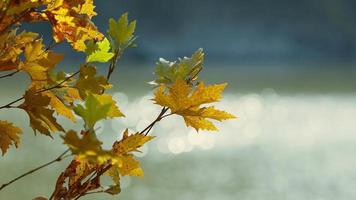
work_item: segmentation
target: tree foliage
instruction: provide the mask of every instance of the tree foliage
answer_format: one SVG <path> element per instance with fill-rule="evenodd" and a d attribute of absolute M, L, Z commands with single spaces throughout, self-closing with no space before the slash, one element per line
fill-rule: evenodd
<path fill-rule="evenodd" d="M 0 109 L 21 109 L 28 115 L 29 125 L 35 133 L 39 133 L 51 137 L 55 132 L 60 132 L 63 142 L 68 148 L 73 156 L 72 161 L 64 171 L 59 175 L 53 192 L 49 199 L 76 199 L 94 192 L 104 192 L 114 195 L 120 193 L 120 176 L 143 176 L 143 170 L 132 152 L 139 152 L 140 148 L 155 137 L 149 135 L 153 126 L 162 119 L 171 115 L 178 115 L 182 117 L 186 125 L 192 127 L 197 131 L 202 130 L 217 131 L 216 127 L 210 120 L 220 121 L 235 118 L 232 114 L 217 109 L 211 105 L 205 105 L 219 101 L 226 84 L 206 85 L 199 79 L 198 74 L 202 70 L 204 61 L 204 53 L 202 49 L 197 50 L 191 57 L 185 57 L 172 62 L 161 59 L 157 62 L 155 73 L 156 79 L 151 82 L 155 87 L 153 103 L 160 105 L 162 109 L 156 119 L 143 130 L 131 133 L 126 129 L 122 137 L 114 141 L 111 149 L 104 149 L 101 142 L 96 135 L 95 124 L 102 120 L 125 116 L 120 110 L 117 103 L 106 91 L 112 87 L 109 81 L 119 59 L 127 49 L 135 47 L 136 38 L 135 33 L 136 21 L 130 21 L 126 12 L 118 20 L 110 19 L 106 36 L 98 30 L 91 20 L 97 14 L 94 10 L 93 0 L 2 0 L 0 4 L 0 73 L 7 73 L 0 78 L 10 77 L 18 73 L 26 73 L 31 81 L 22 97 L 0 107 Z M 64 59 L 64 55 L 54 52 L 52 48 L 62 42 L 68 42 L 75 51 L 85 53 L 85 60 L 76 71 L 69 72 L 59 71 L 56 66 Z M 22 129 L 4 119 L 0 123 L 0 148 L 4 156 L 11 146 L 19 147 L 21 140 Z M 49 24 L 52 28 L 53 42 L 45 46 L 40 34 L 27 31 L 20 31 L 22 23 L 36 23 L 44 22 Z M 59 115 L 67 118 L 75 123 L 83 123 L 83 128 L 79 130 L 65 130 L 57 119 Z M 107 75 L 99 75 L 95 64 L 99 62 L 109 64 Z M 99 180 L 104 176 L 110 176 L 113 184 L 104 187 Z M 77 122 L 76 117 L 81 118 L 81 122 Z M 36 199 L 47 199 L 43 197 Z"/>

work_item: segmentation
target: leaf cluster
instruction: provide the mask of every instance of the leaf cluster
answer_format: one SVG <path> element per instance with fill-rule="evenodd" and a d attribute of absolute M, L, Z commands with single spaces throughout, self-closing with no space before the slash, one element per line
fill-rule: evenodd
<path fill-rule="evenodd" d="M 121 138 L 114 141 L 111 149 L 103 149 L 103 143 L 97 138 L 95 126 L 99 121 L 125 116 L 120 110 L 118 104 L 107 91 L 114 86 L 110 82 L 110 77 L 117 66 L 117 62 L 126 50 L 136 46 L 137 35 L 135 35 L 136 21 L 130 21 L 126 12 L 118 20 L 110 19 L 106 36 L 98 30 L 91 20 L 97 14 L 94 10 L 93 0 L 2 0 L 0 6 L 0 73 L 11 72 L 0 78 L 10 77 L 18 73 L 25 73 L 31 81 L 22 97 L 0 107 L 0 109 L 21 109 L 28 117 L 29 125 L 34 132 L 51 137 L 56 133 L 60 134 L 63 141 L 73 155 L 73 159 L 66 169 L 60 174 L 57 180 L 54 191 L 49 199 L 77 199 L 91 193 L 108 193 L 113 195 L 120 193 L 120 176 L 143 176 L 143 170 L 133 154 L 155 137 L 148 135 L 154 125 L 166 117 L 173 115 L 178 115 L 182 117 L 185 124 L 197 130 L 218 130 L 210 120 L 220 121 L 235 118 L 232 114 L 217 109 L 211 105 L 205 105 L 219 101 L 226 84 L 206 85 L 200 80 L 198 76 L 203 67 L 204 59 L 204 53 L 202 49 L 197 50 L 191 57 L 185 57 L 172 62 L 161 59 L 157 62 L 155 73 L 156 77 L 151 83 L 155 85 L 155 89 L 153 103 L 160 105 L 162 109 L 156 119 L 143 130 L 130 133 L 126 129 Z M 80 52 L 85 54 L 83 61 L 73 72 L 65 72 L 57 69 L 58 64 L 64 59 L 64 55 L 55 52 L 53 47 L 67 41 L 75 52 Z M 0 120 L 0 147 L 3 156 L 11 146 L 20 147 L 22 130 L 11 122 L 4 120 Z M 40 34 L 26 31 L 18 31 L 23 23 L 35 23 L 46 22 L 52 27 L 53 42 L 45 46 Z M 80 123 L 84 126 L 79 130 L 73 130 L 65 128 L 58 119 L 59 116 L 65 117 L 73 123 Z M 98 74 L 96 63 L 108 63 L 107 75 Z M 103 186 L 100 179 L 104 176 L 109 176 L 113 181 L 111 185 Z"/>

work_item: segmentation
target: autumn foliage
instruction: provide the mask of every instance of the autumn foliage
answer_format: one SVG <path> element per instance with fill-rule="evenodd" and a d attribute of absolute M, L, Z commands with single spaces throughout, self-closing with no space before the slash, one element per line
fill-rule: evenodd
<path fill-rule="evenodd" d="M 163 119 L 172 115 L 178 115 L 183 118 L 182 122 L 198 131 L 203 130 L 216 131 L 217 129 L 211 120 L 219 121 L 234 118 L 231 114 L 217 109 L 211 104 L 220 100 L 226 84 L 207 85 L 197 77 L 203 66 L 204 54 L 202 49 L 197 50 L 191 57 L 184 57 L 174 62 L 170 62 L 163 59 L 159 60 L 155 71 L 156 79 L 151 82 L 155 91 L 152 101 L 162 107 L 161 111 L 145 129 L 130 133 L 127 129 L 113 144 L 111 149 L 102 149 L 102 143 L 96 136 L 95 124 L 101 120 L 126 116 L 119 109 L 119 104 L 106 91 L 114 86 L 108 81 L 115 70 L 118 61 L 126 50 L 136 46 L 136 38 L 135 34 L 136 21 L 129 21 L 127 12 L 117 20 L 109 19 L 109 28 L 105 34 L 100 32 L 91 20 L 97 14 L 94 10 L 93 0 L 1 0 L 0 5 L 0 66 L 1 78 L 6 78 L 21 73 L 26 73 L 31 81 L 22 97 L 0 107 L 0 109 L 22 109 L 28 115 L 29 125 L 35 133 L 39 133 L 50 137 L 54 134 L 60 134 L 64 144 L 69 148 L 55 161 L 59 161 L 66 156 L 72 155 L 72 160 L 66 169 L 60 174 L 54 187 L 54 191 L 47 199 L 77 199 L 91 193 L 108 193 L 114 195 L 120 193 L 120 176 L 143 176 L 143 171 L 133 153 L 138 152 L 141 147 L 154 138 L 150 133 L 153 126 Z M 53 47 L 67 41 L 75 51 L 85 53 L 85 61 L 76 69 L 70 72 L 59 71 L 56 67 L 65 57 L 53 51 Z M 3 157 L 11 146 L 20 147 L 22 129 L 5 119 L 0 119 L 0 147 Z M 22 23 L 36 23 L 38 22 L 50 23 L 53 31 L 53 40 L 50 44 L 45 45 L 39 33 L 20 31 Z M 66 117 L 74 123 L 84 124 L 82 130 L 65 130 L 58 120 L 58 116 Z M 108 63 L 107 74 L 103 75 L 97 74 L 96 63 Z M 112 178 L 112 184 L 107 186 L 102 185 L 100 180 L 104 175 Z M 4 183 L 0 190 L 9 185 Z M 77 121 L 78 116 L 81 120 Z"/>

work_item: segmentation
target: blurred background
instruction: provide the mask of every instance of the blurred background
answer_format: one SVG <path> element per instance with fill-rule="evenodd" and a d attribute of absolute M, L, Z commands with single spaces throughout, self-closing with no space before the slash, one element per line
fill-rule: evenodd
<path fill-rule="evenodd" d="M 119 137 L 124 129 L 140 130 L 152 121 L 160 109 L 151 103 L 152 87 L 146 83 L 152 80 L 155 63 L 160 57 L 173 61 L 178 57 L 189 56 L 200 47 L 204 48 L 206 55 L 205 68 L 200 77 L 210 83 L 228 82 L 229 86 L 223 99 L 217 106 L 238 116 L 240 118 L 219 124 L 220 131 L 216 133 L 197 132 L 185 127 L 183 120 L 178 117 L 169 118 L 159 123 L 152 132 L 157 138 L 145 147 L 142 154 L 138 154 L 145 173 L 145 178 L 123 178 L 121 195 L 114 197 L 108 195 L 90 196 L 82 199 L 110 199 L 143 200 L 163 199 L 178 200 L 234 200 L 302 200 L 347 200 L 356 198 L 356 129 L 355 125 L 356 103 L 356 0 L 273 0 L 269 1 L 255 0 L 189 0 L 152 0 L 148 1 L 130 0 L 106 1 L 96 1 L 98 16 L 93 19 L 101 31 L 106 31 L 109 18 L 118 18 L 123 12 L 129 12 L 130 19 L 137 19 L 138 47 L 127 51 L 112 79 L 115 88 L 110 91 L 118 101 L 119 106 L 128 118 L 104 121 L 98 125 L 100 136 L 108 147 Z M 0 160 L 0 184 L 44 162 L 51 160 L 65 149 L 57 134 L 54 140 L 41 136 L 35 138 L 28 126 L 28 118 L 20 111 L 2 112 L 0 118 L 11 120 L 24 129 L 21 148 L 12 150 Z M 14 184 L 0 193 L 0 199 L 30 199 L 36 196 L 50 194 L 60 171 L 67 165 L 67 161 L 42 170 Z M 15 78 L 1 81 L 1 106 L 23 93 L 28 82 L 27 77 L 20 75 Z M 67 55 L 61 67 L 72 72 L 84 59 L 82 54 L 72 52 L 66 43 L 54 49 Z M 50 27 L 45 24 L 35 24 L 24 28 L 45 32 L 44 39 L 48 41 L 51 36 Z M 60 119 L 70 128 L 81 128 L 81 123 L 74 126 L 64 119 Z M 103 66 L 100 71 L 104 74 L 107 67 Z"/>

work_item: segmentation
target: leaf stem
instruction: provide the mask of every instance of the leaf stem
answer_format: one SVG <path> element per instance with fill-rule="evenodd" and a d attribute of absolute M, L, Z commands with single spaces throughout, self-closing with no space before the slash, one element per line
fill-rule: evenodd
<path fill-rule="evenodd" d="M 154 121 L 150 123 L 147 127 L 140 132 L 140 134 L 143 134 L 148 135 L 151 130 L 156 123 L 158 122 L 162 119 L 170 115 L 163 115 L 170 109 L 166 107 L 163 107 L 161 111 Z"/>
<path fill-rule="evenodd" d="M 121 52 L 120 49 L 117 49 L 115 52 L 115 54 L 111 61 L 108 72 L 107 76 L 107 80 L 109 80 L 117 65 L 118 60 L 121 56 Z"/>
<path fill-rule="evenodd" d="M 54 163 L 59 162 L 71 155 L 66 155 L 69 151 L 69 149 L 68 149 L 62 153 L 57 157 L 53 160 L 46 163 L 27 172 L 17 177 L 6 183 L 2 185 L 1 184 L 0 190 L 4 189 L 6 187 L 22 178 L 27 176 L 37 171 L 50 165 Z"/>

